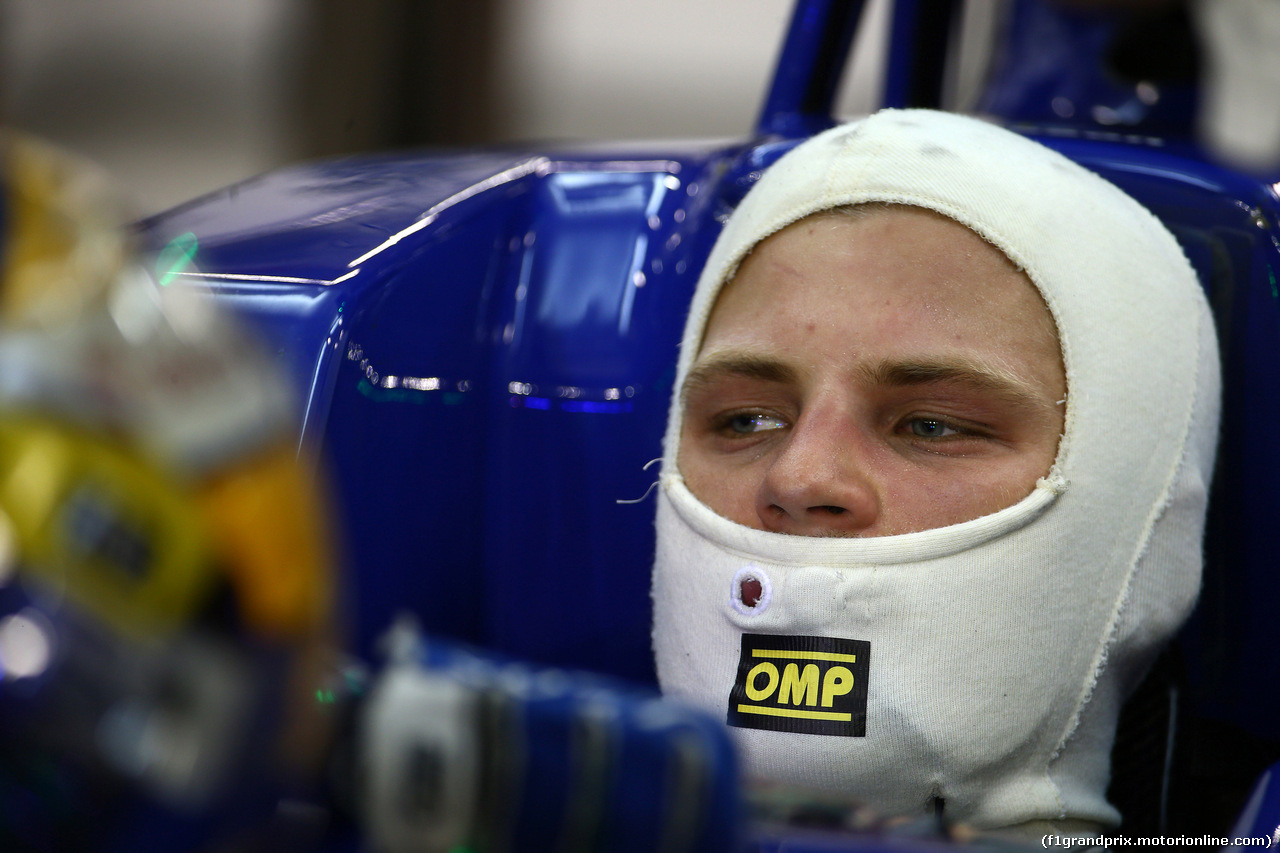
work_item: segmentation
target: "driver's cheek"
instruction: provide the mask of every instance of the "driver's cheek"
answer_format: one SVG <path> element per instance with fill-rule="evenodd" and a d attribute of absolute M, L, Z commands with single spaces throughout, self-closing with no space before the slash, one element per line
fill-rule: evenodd
<path fill-rule="evenodd" d="M 728 454 L 712 447 L 709 439 L 692 434 L 693 430 L 686 427 L 682 435 L 678 455 L 678 466 L 686 486 L 694 496 L 719 515 L 744 526 L 759 528 L 754 509 L 754 498 L 769 457 L 768 451 L 764 449 L 742 453 Z"/>
<path fill-rule="evenodd" d="M 976 519 L 1017 504 L 1031 493 L 1039 480 L 1049 472 L 1054 456 L 1037 445 L 993 448 L 984 453 L 968 456 L 941 456 L 922 465 L 908 466 L 892 474 L 888 484 L 886 501 L 893 507 L 892 517 L 885 520 L 894 533 L 910 532 L 938 528 Z"/>

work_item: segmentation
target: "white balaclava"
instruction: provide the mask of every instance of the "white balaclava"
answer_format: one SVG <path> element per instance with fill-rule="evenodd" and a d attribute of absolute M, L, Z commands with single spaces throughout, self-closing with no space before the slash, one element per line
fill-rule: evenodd
<path fill-rule="evenodd" d="M 1195 274 L 1174 239 L 1148 211 L 1098 176 L 1039 144 L 976 119 L 926 111 L 885 111 L 810 139 L 779 160 L 747 195 L 720 237 L 701 276 L 686 325 L 664 449 L 653 586 L 656 665 L 663 692 L 727 716 L 751 776 L 847 793 L 889 814 L 917 814 L 943 801 L 946 816 L 978 827 L 1115 825 L 1120 815 L 1104 798 L 1118 710 L 1159 649 L 1183 621 L 1198 590 L 1206 493 L 1214 456 L 1219 402 L 1218 356 L 1212 319 Z M 676 466 L 682 416 L 680 389 L 698 352 L 716 296 L 755 244 L 816 211 L 868 201 L 927 207 L 966 226 L 1005 253 L 1036 285 L 1057 324 L 1068 389 L 1065 427 L 1053 468 L 1020 503 L 978 519 L 927 531 L 874 538 L 814 538 L 750 529 L 717 515 L 689 492 Z M 748 607 L 740 591 L 744 576 L 760 581 L 760 599 Z"/>

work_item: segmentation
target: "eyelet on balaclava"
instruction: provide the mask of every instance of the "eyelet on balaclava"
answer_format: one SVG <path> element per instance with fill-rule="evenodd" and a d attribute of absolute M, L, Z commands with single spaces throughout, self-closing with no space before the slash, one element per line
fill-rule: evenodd
<path fill-rule="evenodd" d="M 845 792 L 889 814 L 917 814 L 942 800 L 947 816 L 980 827 L 1005 827 L 1046 820 L 1073 826 L 1118 823 L 1119 815 L 1105 798 L 1117 711 L 1162 645 L 1184 620 L 1198 590 L 1206 493 L 1213 462 L 1219 404 L 1218 354 L 1212 321 L 1196 276 L 1174 239 L 1148 211 L 1101 178 L 1035 142 L 975 119 L 925 111 L 886 111 L 813 137 L 779 160 L 747 195 L 718 240 L 697 286 L 683 340 L 664 450 L 653 588 L 657 670 L 664 692 L 726 716 L 751 776 Z M 1004 252 L 1036 285 L 1056 322 L 1069 389 L 1064 431 L 1053 468 L 1020 503 L 984 517 L 940 529 L 876 538 L 811 538 L 750 529 L 717 515 L 688 491 L 676 467 L 682 416 L 679 390 L 698 352 L 716 295 L 756 244 L 793 222 L 826 209 L 870 201 L 927 207 L 966 226 Z"/>

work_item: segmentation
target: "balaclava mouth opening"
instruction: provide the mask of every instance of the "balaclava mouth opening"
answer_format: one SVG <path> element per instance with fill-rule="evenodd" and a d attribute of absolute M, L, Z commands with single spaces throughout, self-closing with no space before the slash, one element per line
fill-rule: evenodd
<path fill-rule="evenodd" d="M 1037 143 L 976 119 L 926 111 L 885 111 L 810 139 L 779 160 L 749 193 L 724 228 L 699 281 L 686 326 L 665 441 L 653 583 L 655 656 L 662 691 L 726 717 L 751 776 L 848 793 L 888 814 L 918 814 L 942 800 L 948 817 L 987 829 L 1058 820 L 1069 826 L 1117 824 L 1120 816 L 1106 801 L 1110 752 L 1118 710 L 1161 646 L 1184 620 L 1198 591 L 1206 494 L 1213 463 L 1220 393 L 1216 339 L 1206 300 L 1180 246 L 1154 216 L 1105 180 Z M 1065 427 L 1054 466 L 1027 498 L 1001 511 L 953 526 L 902 535 L 857 539 L 799 537 L 748 528 L 715 514 L 686 489 L 676 464 L 683 415 L 680 390 L 698 351 L 718 293 L 754 246 L 786 226 L 822 210 L 875 202 L 916 206 L 940 213 L 971 229 L 1009 257 L 1037 287 L 1057 326 L 1069 391 Z"/>

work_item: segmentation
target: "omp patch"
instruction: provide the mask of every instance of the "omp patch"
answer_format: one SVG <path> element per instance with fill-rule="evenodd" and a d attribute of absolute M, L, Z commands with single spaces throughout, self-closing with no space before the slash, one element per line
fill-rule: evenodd
<path fill-rule="evenodd" d="M 865 736 L 870 643 L 866 641 L 826 637 L 743 634 L 738 672 L 729 699 L 727 723 L 738 727 L 798 733 L 855 737 Z"/>

